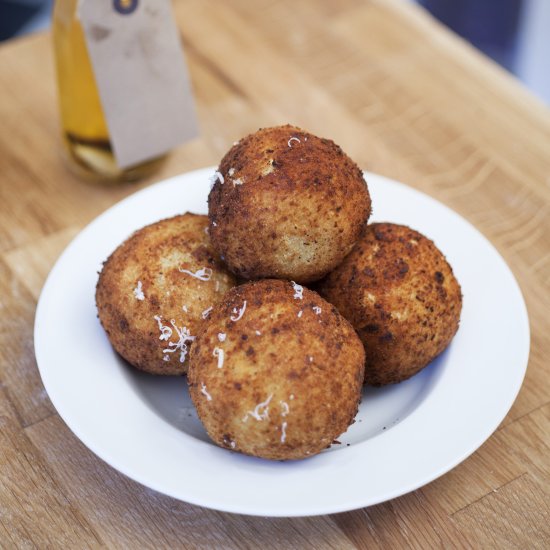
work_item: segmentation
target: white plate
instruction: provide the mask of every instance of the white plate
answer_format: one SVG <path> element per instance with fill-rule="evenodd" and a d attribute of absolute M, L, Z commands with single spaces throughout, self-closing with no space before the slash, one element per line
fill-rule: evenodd
<path fill-rule="evenodd" d="M 130 369 L 112 350 L 97 319 L 94 298 L 96 280 L 103 261 L 134 229 L 186 210 L 205 214 L 211 169 L 204 169 L 173 178 L 134 194 L 102 214 L 76 237 L 56 263 L 42 291 L 35 320 L 35 349 L 40 372 L 49 397 L 68 426 L 93 452 L 119 471 L 150 488 L 191 503 L 225 511 L 267 516 L 300 516 L 339 512 L 379 503 L 416 489 L 450 470 L 477 449 L 497 427 L 510 408 L 520 388 L 526 370 L 529 348 L 529 325 L 523 298 L 513 275 L 491 244 L 470 224 L 442 204 L 406 186 L 374 174 L 366 174 L 374 206 L 375 219 L 407 224 L 432 238 L 448 258 L 463 289 L 464 301 L 460 328 L 450 347 L 426 369 L 405 383 L 382 389 L 366 389 L 356 423 L 340 438 L 341 444 L 307 460 L 282 463 L 246 457 L 211 445 L 191 405 L 184 378 L 155 378 Z"/>

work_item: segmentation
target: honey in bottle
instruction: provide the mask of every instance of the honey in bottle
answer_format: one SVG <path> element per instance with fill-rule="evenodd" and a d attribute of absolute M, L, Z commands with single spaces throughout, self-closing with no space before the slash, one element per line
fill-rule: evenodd
<path fill-rule="evenodd" d="M 90 179 L 106 181 L 133 181 L 149 175 L 156 170 L 164 159 L 165 155 L 122 169 L 117 164 L 93 71 L 89 56 L 82 26 L 77 16 L 78 0 L 57 0 L 54 7 L 53 18 L 53 35 L 56 63 L 63 138 L 71 168 L 79 174 Z M 125 0 L 119 0 L 123 5 Z"/>

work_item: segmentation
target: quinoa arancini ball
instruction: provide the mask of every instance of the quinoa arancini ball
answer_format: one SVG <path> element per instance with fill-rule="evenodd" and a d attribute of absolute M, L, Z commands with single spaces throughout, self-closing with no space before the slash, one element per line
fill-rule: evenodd
<path fill-rule="evenodd" d="M 367 227 L 365 234 L 340 266 L 319 283 L 317 289 L 327 300 L 336 306 L 341 314 L 348 319 L 357 331 L 366 349 L 365 383 L 379 386 L 402 381 L 414 375 L 427 365 L 446 348 L 458 329 L 462 304 L 461 289 L 448 262 L 433 242 L 416 231 L 405 226 L 388 223 L 374 223 Z"/>
<path fill-rule="evenodd" d="M 213 441 L 220 446 L 246 454 L 264 458 L 282 460 L 303 458 L 317 454 L 348 428 L 357 413 L 362 388 L 364 361 L 363 346 L 350 324 L 328 303 L 317 294 L 293 282 L 265 279 L 231 289 L 215 307 L 191 348 L 188 378 L 191 397 L 201 420 Z"/>
<path fill-rule="evenodd" d="M 337 266 L 352 249 L 370 215 L 371 202 L 367 186 L 360 169 L 333 141 L 320 138 L 293 126 L 288 125 L 261 129 L 237 142 L 221 160 L 208 201 L 212 243 L 234 273 L 244 278 L 286 278 L 302 283 L 318 280 Z"/>
<path fill-rule="evenodd" d="M 154 374 L 178 375 L 186 373 L 188 362 L 187 353 L 201 323 L 213 306 L 235 282 L 234 277 L 226 271 L 212 247 L 207 234 L 208 221 L 206 216 L 186 213 L 147 226 L 137 231 L 116 249 L 104 264 L 96 288 L 96 301 L 99 318 L 114 349 L 131 364 L 141 370 Z"/>

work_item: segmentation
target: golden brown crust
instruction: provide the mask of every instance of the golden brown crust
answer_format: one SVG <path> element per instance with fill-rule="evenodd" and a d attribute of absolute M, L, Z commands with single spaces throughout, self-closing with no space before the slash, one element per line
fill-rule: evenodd
<path fill-rule="evenodd" d="M 202 320 L 201 313 L 214 304 L 222 297 L 223 293 L 235 284 L 235 278 L 225 270 L 212 246 L 206 233 L 208 221 L 206 216 L 187 213 L 149 225 L 136 232 L 115 250 L 105 263 L 99 277 L 96 289 L 96 301 L 99 318 L 115 350 L 134 366 L 149 373 L 170 375 L 183 374 L 187 371 L 186 349 L 192 342 L 185 337 L 187 329 L 191 336 L 195 336 Z M 186 270 L 193 273 L 206 268 L 205 278 L 212 271 L 206 282 L 180 270 Z"/>
<path fill-rule="evenodd" d="M 191 352 L 188 379 L 191 397 L 210 437 L 219 445 L 243 453 L 270 459 L 296 459 L 314 455 L 325 448 L 352 423 L 358 408 L 363 377 L 364 352 L 360 341 L 350 324 L 329 304 L 316 293 L 305 288 L 301 290 L 302 299 L 293 296 L 300 295 L 299 288 L 286 281 L 266 279 L 231 289 L 215 307 L 194 344 Z"/>
<path fill-rule="evenodd" d="M 233 272 L 245 278 L 271 277 L 292 279 L 302 283 L 317 280 L 337 266 L 353 247 L 370 215 L 371 201 L 361 170 L 333 141 L 317 137 L 294 126 L 285 126 L 262 129 L 244 138 L 230 149 L 222 160 L 218 169 L 222 176 L 224 183 L 218 177 L 209 195 L 209 213 L 212 242 Z"/>
<path fill-rule="evenodd" d="M 365 383 L 375 385 L 383 385 L 402 381 L 417 373 L 445 349 L 458 329 L 462 302 L 461 290 L 449 264 L 433 242 L 416 231 L 404 226 L 388 223 L 376 223 L 368 226 L 364 235 L 344 262 L 318 285 L 319 292 L 341 312 L 354 326 L 364 344 L 366 353 Z"/>

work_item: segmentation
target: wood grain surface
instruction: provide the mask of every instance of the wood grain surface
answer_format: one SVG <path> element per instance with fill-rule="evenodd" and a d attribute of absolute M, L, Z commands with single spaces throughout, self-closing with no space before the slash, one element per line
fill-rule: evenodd
<path fill-rule="evenodd" d="M 174 2 L 196 96 L 201 131 L 200 138 L 177 149 L 153 179 L 136 185 L 103 186 L 87 184 L 71 175 L 63 163 L 50 37 L 47 33 L 4 43 L 0 53 L 0 547 L 253 548 L 550 548 L 550 112 L 515 80 L 413 5 L 395 0 L 218 1 L 182 0 Z M 33 353 L 33 325 L 36 303 L 45 278 L 62 249 L 81 228 L 110 205 L 153 181 L 217 162 L 232 142 L 258 127 L 290 122 L 337 141 L 363 168 L 401 180 L 429 194 L 459 212 L 489 238 L 510 265 L 524 293 L 530 317 L 532 345 L 526 380 L 513 408 L 492 437 L 470 458 L 441 478 L 412 493 L 377 506 L 330 516 L 293 519 L 256 518 L 210 511 L 168 498 L 125 478 L 86 449 L 58 417 L 42 385 Z"/>

